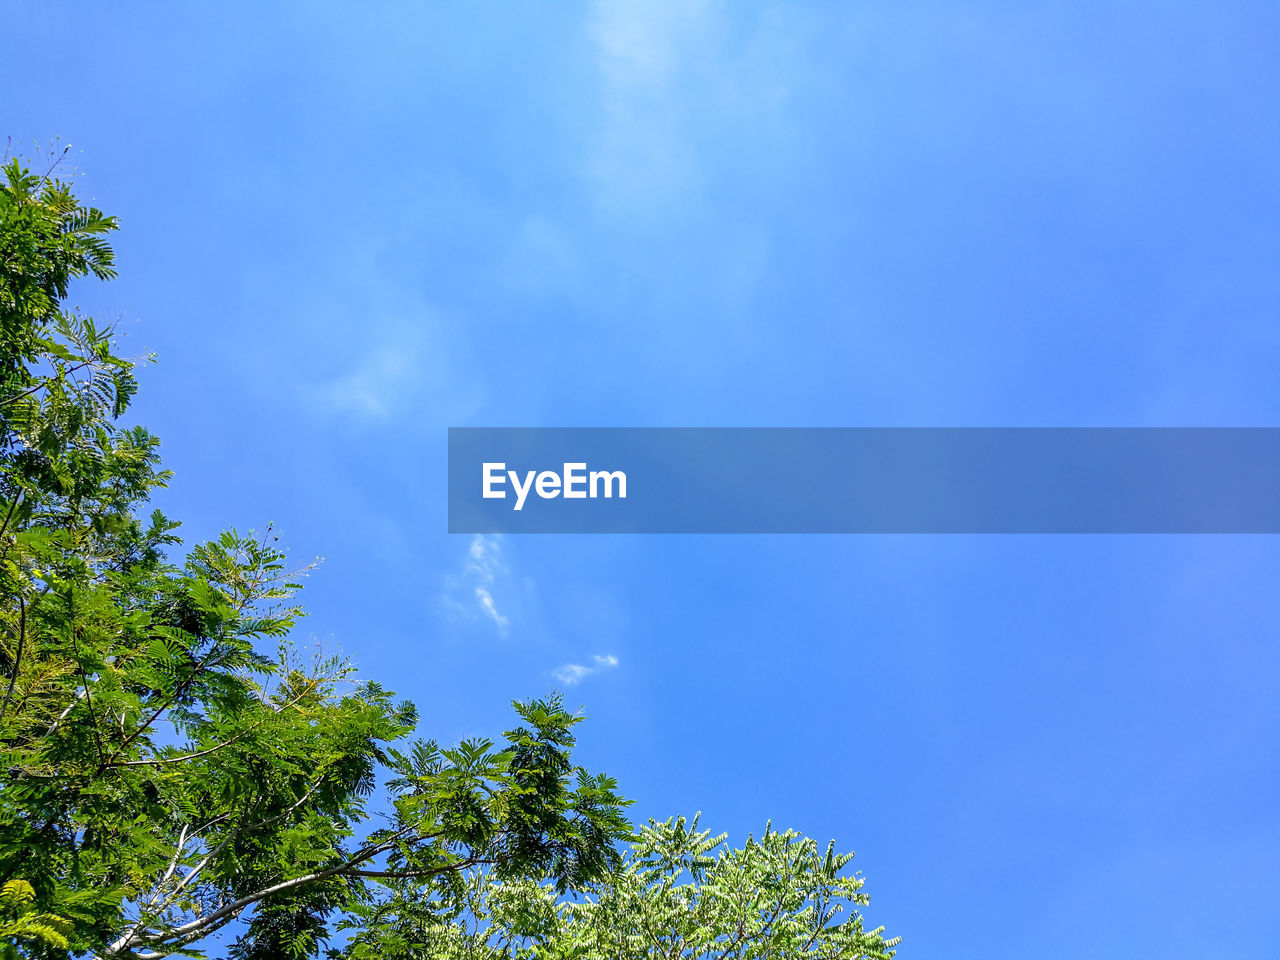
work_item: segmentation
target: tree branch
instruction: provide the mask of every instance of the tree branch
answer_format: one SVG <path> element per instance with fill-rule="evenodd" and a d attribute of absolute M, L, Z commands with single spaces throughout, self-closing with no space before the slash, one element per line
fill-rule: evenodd
<path fill-rule="evenodd" d="M 319 680 L 314 680 L 308 687 L 286 703 L 271 710 L 267 715 L 260 718 L 245 729 L 228 739 L 211 747 L 198 751 L 174 757 L 115 762 L 113 757 L 119 754 L 119 749 L 105 762 L 104 767 L 155 766 L 163 764 L 183 762 L 211 754 L 241 739 L 266 722 L 270 717 L 275 716 L 295 705 L 319 686 Z M 148 725 L 156 720 L 154 716 Z M 127 745 L 128 740 L 120 749 Z"/>
<path fill-rule="evenodd" d="M 4 700 L 0 708 L 0 720 L 2 720 L 8 709 L 14 692 L 24 650 L 26 627 L 26 607 L 25 600 L 19 592 L 18 599 L 20 608 L 18 644 L 15 654 L 13 668 Z M 8 521 L 6 517 L 6 526 Z"/>
<path fill-rule="evenodd" d="M 365 846 L 343 862 L 332 867 L 280 882 L 261 889 L 156 937 L 143 938 L 131 933 L 121 936 L 108 947 L 104 955 L 110 957 L 128 956 L 127 951 L 146 943 L 179 947 L 198 939 L 236 916 L 246 908 L 270 896 L 337 876 L 413 879 L 436 875 L 477 865 L 492 862 L 481 858 L 470 858 L 436 868 L 420 870 L 392 871 L 358 870 L 358 866 L 391 849 L 397 839 L 411 830 L 411 826 L 405 826 L 389 836 Z"/>
<path fill-rule="evenodd" d="M 0 400 L 0 406 L 6 406 L 19 400 L 48 386 L 49 382 L 57 378 L 49 377 L 44 377 L 41 381 L 30 388 L 26 390 L 7 398 Z M 96 359 L 88 359 L 62 372 L 60 376 L 75 372 L 84 367 L 92 365 Z"/>

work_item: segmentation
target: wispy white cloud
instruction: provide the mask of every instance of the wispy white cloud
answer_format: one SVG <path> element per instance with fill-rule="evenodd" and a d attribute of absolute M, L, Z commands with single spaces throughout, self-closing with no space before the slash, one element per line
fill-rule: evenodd
<path fill-rule="evenodd" d="M 448 613 L 468 619 L 485 619 L 493 623 L 501 633 L 505 633 L 511 619 L 499 607 L 494 593 L 501 591 L 509 571 L 502 550 L 500 537 L 481 535 L 474 536 L 468 546 L 466 557 L 459 573 L 446 576 L 443 594 L 443 603 Z"/>
<path fill-rule="evenodd" d="M 401 391 L 413 366 L 414 350 L 382 348 L 364 359 L 355 369 L 339 377 L 325 386 L 324 394 L 330 405 L 335 409 L 371 417 L 386 417 L 396 394 Z"/>
<path fill-rule="evenodd" d="M 590 668 L 576 663 L 569 663 L 555 669 L 552 674 L 559 682 L 565 685 L 574 685 L 590 673 L 594 671 Z"/>
<path fill-rule="evenodd" d="M 587 677 L 601 671 L 616 668 L 619 664 L 618 658 L 610 654 L 594 655 L 590 658 L 591 666 L 577 663 L 568 663 L 561 666 L 552 671 L 552 675 L 557 681 L 566 686 L 573 686 L 580 682 Z"/>
<path fill-rule="evenodd" d="M 475 594 L 482 609 L 497 625 L 500 629 L 504 629 L 509 622 L 508 618 L 498 611 L 492 596 L 486 588 L 476 587 Z"/>
<path fill-rule="evenodd" d="M 664 204 L 701 189 L 719 159 L 706 156 L 710 148 L 728 132 L 740 143 L 770 148 L 753 151 L 757 160 L 786 138 L 780 121 L 802 67 L 801 45 L 795 41 L 806 27 L 794 6 L 765 3 L 744 26 L 738 8 L 718 0 L 669 0 L 640 4 L 617 0 L 595 0 L 588 22 L 599 80 L 600 116 L 587 167 L 602 204 L 643 209 Z"/>
<path fill-rule="evenodd" d="M 698 178 L 697 157 L 686 131 L 685 109 L 675 92 L 684 49 L 699 34 L 708 14 L 704 3 L 662 5 L 644 10 L 613 0 L 601 0 L 594 5 L 589 29 L 596 48 L 603 121 L 595 127 L 597 133 L 588 169 L 605 203 L 649 202 L 660 196 L 683 192 Z"/>
<path fill-rule="evenodd" d="M 368 425 L 383 422 L 404 426 L 464 422 L 483 405 L 486 394 L 483 376 L 475 368 L 471 349 L 465 338 L 455 335 L 463 320 L 426 303 L 408 303 L 403 313 L 384 313 L 361 320 L 361 342 L 369 346 L 353 350 L 350 344 L 328 342 L 311 348 L 310 365 L 331 371 L 320 380 L 303 384 L 302 396 L 308 408 L 326 417 L 338 413 Z"/>

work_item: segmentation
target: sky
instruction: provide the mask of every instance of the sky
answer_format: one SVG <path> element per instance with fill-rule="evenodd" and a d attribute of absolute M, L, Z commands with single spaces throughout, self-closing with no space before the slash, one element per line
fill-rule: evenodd
<path fill-rule="evenodd" d="M 192 541 L 273 523 L 299 563 L 324 558 L 309 576 L 299 642 L 320 642 L 420 706 L 423 733 L 447 741 L 505 730 L 512 700 L 560 690 L 583 712 L 579 759 L 616 776 L 637 820 L 694 814 L 739 842 L 769 820 L 854 850 L 872 899 L 866 919 L 902 937 L 904 958 L 1271 957 L 1280 941 L 1280 543 L 1268 536 L 448 536 L 446 532 L 446 429 L 451 426 L 1280 426 L 1280 9 L 1271 3 L 875 2 L 89 4 L 6 4 L 0 55 L 0 130 L 20 152 L 61 137 L 82 194 L 119 219 L 117 281 L 74 291 L 91 314 L 119 321 L 128 355 L 156 354 L 130 416 L 159 434 L 175 481 L 156 500 Z"/>

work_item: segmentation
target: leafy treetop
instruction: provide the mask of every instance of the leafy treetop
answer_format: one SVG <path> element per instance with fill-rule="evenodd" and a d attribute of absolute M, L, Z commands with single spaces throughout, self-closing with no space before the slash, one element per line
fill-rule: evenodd
<path fill-rule="evenodd" d="M 117 354 L 110 331 L 65 305 L 69 289 L 80 278 L 115 275 L 108 235 L 117 221 L 77 202 L 68 185 L 11 160 L 0 183 L 0 765 L 0 879 L 12 919 L 0 926 L 0 940 L 38 955 L 148 958 L 197 951 L 203 940 L 238 919 L 242 932 L 230 949 L 237 959 L 312 956 L 321 948 L 334 917 L 396 896 L 431 901 L 448 914 L 455 875 L 482 864 L 502 877 L 538 877 L 566 889 L 589 881 L 617 864 L 616 841 L 629 831 L 614 780 L 572 764 L 575 718 L 557 698 L 514 704 L 519 721 L 500 743 L 479 738 L 449 748 L 411 738 L 416 710 L 338 659 L 302 656 L 288 638 L 302 611 L 294 601 L 299 585 L 270 532 L 257 537 L 230 531 L 172 563 L 176 524 L 157 511 L 140 512 L 150 493 L 167 482 L 152 434 L 118 424 L 135 391 L 134 362 Z"/>

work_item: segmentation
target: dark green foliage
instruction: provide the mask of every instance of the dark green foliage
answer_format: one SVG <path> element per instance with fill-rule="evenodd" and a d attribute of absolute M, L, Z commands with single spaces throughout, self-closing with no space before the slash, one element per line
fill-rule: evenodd
<path fill-rule="evenodd" d="M 463 870 L 484 864 L 505 877 L 543 880 L 564 889 L 579 886 L 616 864 L 615 842 L 629 831 L 613 781 L 572 766 L 573 718 L 557 699 L 515 705 L 521 721 L 501 745 L 475 740 L 450 749 L 411 740 L 415 709 L 335 659 L 302 657 L 289 643 L 299 578 L 287 568 L 273 537 L 226 533 L 174 563 L 176 523 L 143 508 L 150 493 L 169 479 L 150 433 L 118 424 L 134 392 L 133 363 L 117 355 L 110 331 L 65 306 L 70 286 L 79 278 L 114 276 L 109 217 L 78 203 L 68 185 L 9 162 L 0 193 L 0 784 L 0 942 L 34 955 L 152 957 L 186 950 L 235 919 L 243 932 L 230 951 L 238 959 L 316 956 L 339 916 L 367 916 L 409 901 L 439 916 L 457 915 Z"/>

